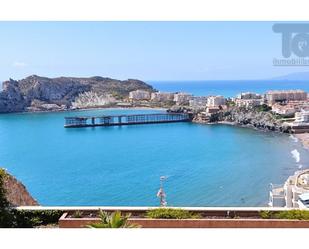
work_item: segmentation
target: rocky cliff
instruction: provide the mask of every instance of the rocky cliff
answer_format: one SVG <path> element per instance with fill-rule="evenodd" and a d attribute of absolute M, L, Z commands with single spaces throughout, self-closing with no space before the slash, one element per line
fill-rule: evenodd
<path fill-rule="evenodd" d="M 249 126 L 256 127 L 254 128 L 269 130 L 273 131 L 288 132 L 288 127 L 283 126 L 282 122 L 274 115 L 270 112 L 252 108 L 253 109 L 237 108 L 231 108 L 230 110 L 223 112 L 219 118 L 220 122 L 221 121 L 233 122 L 240 125 Z"/>
<path fill-rule="evenodd" d="M 268 110 L 263 110 L 264 106 L 259 106 L 261 107 L 247 109 L 243 108 L 234 107 L 227 109 L 229 110 L 222 111 L 217 114 L 213 116 L 212 122 L 223 121 L 236 124 L 237 125 L 252 127 L 259 129 L 272 131 L 285 132 L 290 132 L 290 127 L 285 125 L 281 120 Z"/>
<path fill-rule="evenodd" d="M 38 203 L 29 193 L 24 185 L 14 177 L 8 173 L 3 169 L 0 169 L 1 185 L 0 187 L 4 189 L 5 196 L 10 206 L 33 206 L 38 205 Z"/>
<path fill-rule="evenodd" d="M 210 115 L 205 115 L 204 112 L 198 111 L 199 112 L 194 112 L 187 110 L 180 110 L 180 112 L 191 112 L 193 116 L 193 122 L 202 123 L 225 123 L 242 126 L 250 127 L 263 130 L 283 132 L 289 133 L 291 128 L 291 127 L 284 124 L 281 119 L 272 113 L 267 106 L 261 106 L 254 108 L 248 108 L 250 109 L 239 107 L 233 106 Z"/>
<path fill-rule="evenodd" d="M 8 81 L 3 82 L 3 90 L 0 94 L 0 113 L 50 110 L 63 110 L 71 108 L 73 103 L 77 97 L 84 93 L 90 92 L 99 96 L 104 96 L 109 95 L 117 99 L 122 99 L 128 97 L 129 92 L 139 89 L 151 91 L 155 91 L 152 87 L 144 82 L 139 80 L 129 79 L 123 81 L 109 78 L 99 77 L 82 78 L 68 77 L 50 78 L 33 75 L 18 81 L 11 79 Z"/>

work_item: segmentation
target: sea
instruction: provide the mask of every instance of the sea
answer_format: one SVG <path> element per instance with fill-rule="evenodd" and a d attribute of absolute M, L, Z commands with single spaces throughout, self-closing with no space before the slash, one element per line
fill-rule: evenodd
<path fill-rule="evenodd" d="M 262 94 L 270 90 L 277 90 L 300 89 L 309 92 L 309 81 L 299 81 L 287 80 L 283 81 L 279 80 L 238 80 L 229 81 L 218 80 L 214 81 L 150 81 L 146 82 L 151 85 L 156 89 L 160 91 L 175 92 L 184 92 L 191 93 L 197 96 L 220 95 L 227 97 L 234 97 L 238 94 L 242 92 L 254 92 Z"/>
<path fill-rule="evenodd" d="M 163 186 L 166 193 L 168 206 L 267 206 L 269 194 L 270 183 L 281 184 L 294 172 L 309 167 L 309 154 L 294 136 L 226 125 L 207 125 L 188 123 L 177 123 L 69 129 L 64 128 L 64 117 L 68 116 L 143 113 L 160 113 L 164 110 L 101 109 L 96 110 L 44 113 L 0 114 L 0 164 L 23 183 L 31 194 L 41 205 L 50 206 L 159 206 L 157 192 L 160 186 L 160 177 L 165 176 Z M 262 93 L 270 89 L 300 89 L 309 90 L 309 85 L 305 82 L 277 82 L 223 81 L 175 82 L 151 81 L 150 84 L 159 91 L 185 91 L 199 96 L 217 94 L 231 97 L 240 92 L 251 91 Z"/>

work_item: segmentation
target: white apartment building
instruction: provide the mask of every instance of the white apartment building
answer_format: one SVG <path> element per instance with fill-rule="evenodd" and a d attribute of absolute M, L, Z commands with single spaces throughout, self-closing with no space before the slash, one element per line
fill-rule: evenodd
<path fill-rule="evenodd" d="M 276 104 L 272 105 L 272 112 L 278 114 L 286 116 L 290 116 L 295 114 L 296 112 L 296 110 L 294 106 L 292 105 L 285 105 Z"/>
<path fill-rule="evenodd" d="M 207 98 L 207 106 L 212 107 L 216 106 L 225 105 L 226 101 L 226 99 L 222 96 L 211 96 Z"/>
<path fill-rule="evenodd" d="M 237 98 L 236 100 L 235 98 L 235 103 L 237 105 L 235 106 L 248 108 L 258 106 L 263 104 L 263 100 L 261 99 L 241 99 Z"/>
<path fill-rule="evenodd" d="M 272 185 L 272 188 L 270 192 L 270 198 L 269 205 L 273 207 L 301 208 L 309 208 L 309 169 L 301 171 L 297 171 L 294 175 L 289 177 L 283 186 L 277 185 Z"/>
<path fill-rule="evenodd" d="M 256 93 L 250 92 L 246 92 L 238 94 L 236 98 L 239 99 L 261 99 L 262 97 L 261 95 Z"/>
<path fill-rule="evenodd" d="M 174 101 L 175 101 L 177 105 L 186 104 L 190 103 L 189 102 L 192 98 L 193 97 L 192 94 L 184 93 L 175 93 L 174 96 Z"/>
<path fill-rule="evenodd" d="M 151 96 L 150 93 L 150 92 L 143 90 L 134 90 L 136 91 L 131 91 L 129 94 L 129 99 L 132 100 L 149 100 Z"/>
<path fill-rule="evenodd" d="M 156 92 L 151 94 L 151 101 L 157 102 L 161 102 L 174 101 L 174 95 L 173 93 L 163 92 Z"/>
<path fill-rule="evenodd" d="M 266 98 L 268 104 L 273 104 L 276 102 L 280 101 L 299 100 L 307 100 L 307 92 L 306 92 L 302 90 L 277 90 L 273 91 L 269 91 L 265 94 L 265 98 Z"/>
<path fill-rule="evenodd" d="M 189 99 L 189 106 L 195 108 L 197 108 L 206 107 L 207 103 L 207 100 L 208 98 L 204 96 L 200 97 L 199 96 L 197 97 L 192 97 L 190 101 Z"/>
<path fill-rule="evenodd" d="M 295 114 L 295 122 L 294 120 L 293 125 L 300 125 L 309 124 L 309 111 L 301 110 L 303 111 L 297 112 Z"/>
<path fill-rule="evenodd" d="M 309 193 L 305 193 L 300 195 L 299 196 L 298 205 L 300 209 L 304 209 L 309 208 Z"/>

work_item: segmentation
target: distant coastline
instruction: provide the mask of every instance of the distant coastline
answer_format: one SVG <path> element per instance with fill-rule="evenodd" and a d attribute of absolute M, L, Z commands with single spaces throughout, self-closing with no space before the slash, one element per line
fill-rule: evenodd
<path fill-rule="evenodd" d="M 91 110 L 106 110 L 110 109 L 127 110 L 158 110 L 174 112 L 182 112 L 190 114 L 194 123 L 208 124 L 222 123 L 237 126 L 270 131 L 292 133 L 291 127 L 284 118 L 294 118 L 293 115 L 309 105 L 308 99 L 302 97 L 306 92 L 302 90 L 283 90 L 284 94 L 290 94 L 289 100 L 282 99 L 274 102 L 267 100 L 267 91 L 263 93 L 258 92 L 240 92 L 232 98 L 225 94 L 215 95 L 194 95 L 192 91 L 184 92 L 181 84 L 173 83 L 173 91 L 161 91 L 164 84 L 157 90 L 158 83 L 151 85 L 139 80 L 131 79 L 123 81 L 99 76 L 86 78 L 66 77 L 50 78 L 33 75 L 18 81 L 11 79 L 3 83 L 3 90 L 0 94 L 0 113 L 42 113 L 65 112 L 75 112 Z M 231 82 L 236 84 L 235 90 L 241 86 L 236 81 L 224 81 L 221 86 L 220 81 L 215 81 L 219 88 L 226 87 L 232 90 Z M 271 83 L 263 86 L 272 89 Z M 253 82 L 253 87 L 257 88 L 257 82 Z M 293 91 L 299 95 L 294 99 Z M 282 113 L 290 110 L 293 109 L 292 113 Z M 208 81 L 207 86 L 210 91 L 209 85 L 212 81 Z M 296 99 L 300 103 L 294 103 Z M 186 82 L 186 86 L 191 85 Z"/>
<path fill-rule="evenodd" d="M 168 109 L 169 108 L 155 107 L 120 107 L 114 106 L 116 107 L 93 107 L 77 109 L 73 109 L 57 110 L 36 111 L 28 111 L 18 112 L 4 113 L 0 113 L 0 115 L 4 115 L 4 114 L 8 115 L 12 114 L 42 114 L 46 113 L 46 114 L 50 113 L 50 114 L 54 113 L 58 113 L 75 112 L 89 111 L 94 110 L 92 111 L 101 110 L 154 110 L 167 111 Z"/>

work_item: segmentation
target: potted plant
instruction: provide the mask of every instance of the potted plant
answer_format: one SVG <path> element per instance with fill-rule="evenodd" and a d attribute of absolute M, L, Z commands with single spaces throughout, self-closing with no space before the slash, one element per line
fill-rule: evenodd
<path fill-rule="evenodd" d="M 87 227 L 94 228 L 139 228 L 140 226 L 136 224 L 132 223 L 129 223 L 128 220 L 129 219 L 131 215 L 130 214 L 123 216 L 120 211 L 116 211 L 110 214 L 107 213 L 107 212 L 100 210 L 99 211 L 100 222 L 89 224 L 91 225 L 87 225 Z"/>

